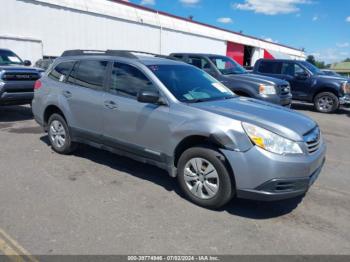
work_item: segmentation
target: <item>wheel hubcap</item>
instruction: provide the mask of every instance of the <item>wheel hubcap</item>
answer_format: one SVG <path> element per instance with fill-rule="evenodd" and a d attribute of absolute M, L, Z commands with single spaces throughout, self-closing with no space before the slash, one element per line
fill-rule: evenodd
<path fill-rule="evenodd" d="M 323 111 L 327 111 L 331 110 L 334 104 L 334 102 L 332 98 L 328 96 L 324 96 L 322 97 L 318 100 L 318 104 L 319 108 Z"/>
<path fill-rule="evenodd" d="M 212 198 L 217 194 L 219 187 L 219 177 L 217 171 L 213 165 L 208 161 L 202 158 L 192 158 L 186 163 L 184 171 L 184 178 L 186 185 L 192 194 L 197 197 L 201 199 L 208 199 Z"/>
<path fill-rule="evenodd" d="M 51 124 L 49 130 L 50 137 L 51 141 L 55 147 L 60 148 L 64 146 L 66 141 L 66 132 L 61 122 L 57 120 L 53 120 Z"/>

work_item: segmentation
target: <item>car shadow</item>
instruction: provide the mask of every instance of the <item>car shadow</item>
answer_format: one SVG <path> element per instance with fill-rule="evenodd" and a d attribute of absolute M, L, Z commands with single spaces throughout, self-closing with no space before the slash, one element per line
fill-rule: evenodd
<path fill-rule="evenodd" d="M 33 119 L 33 116 L 32 112 L 31 107 L 27 106 L 0 106 L 0 123 L 4 123 L 8 122 L 8 123 L 12 122 L 28 120 Z"/>
<path fill-rule="evenodd" d="M 290 107 L 294 110 L 300 110 L 313 112 L 318 113 L 315 109 L 313 105 L 313 104 L 304 103 L 300 102 L 293 102 L 292 107 Z M 350 117 L 350 108 L 348 107 L 345 108 L 343 107 L 341 108 L 332 114 L 341 115 L 345 115 L 348 117 Z"/>
<path fill-rule="evenodd" d="M 101 165 L 107 166 L 115 170 L 153 183 L 162 187 L 168 191 L 173 191 L 178 194 L 181 198 L 185 199 L 185 197 L 178 185 L 176 179 L 169 176 L 166 171 L 151 165 L 140 163 L 129 158 L 116 155 L 107 151 L 98 149 L 85 145 L 79 145 L 78 149 L 72 154 L 76 157 L 84 158 Z M 226 212 L 233 215 L 243 217 L 254 219 L 265 219 L 282 216 L 291 212 L 296 208 L 303 198 L 297 198 L 288 200 L 272 202 L 263 202 L 240 199 L 233 199 L 230 203 L 215 212 Z M 47 136 L 43 136 L 40 139 L 49 146 L 49 141 Z"/>

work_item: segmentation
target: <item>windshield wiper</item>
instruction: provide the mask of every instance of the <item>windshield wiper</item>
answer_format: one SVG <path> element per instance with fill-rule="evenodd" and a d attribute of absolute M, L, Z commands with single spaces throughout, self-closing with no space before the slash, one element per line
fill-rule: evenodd
<path fill-rule="evenodd" d="M 194 103 L 205 102 L 210 101 L 221 100 L 225 100 L 234 98 L 236 96 L 222 96 L 224 97 L 220 97 L 206 98 L 200 98 L 187 101 L 187 103 Z"/>

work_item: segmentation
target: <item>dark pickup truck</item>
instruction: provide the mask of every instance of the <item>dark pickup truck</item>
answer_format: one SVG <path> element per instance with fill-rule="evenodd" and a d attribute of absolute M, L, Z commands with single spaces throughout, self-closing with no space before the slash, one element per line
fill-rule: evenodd
<path fill-rule="evenodd" d="M 0 105 L 17 105 L 30 104 L 33 98 L 34 92 L 34 84 L 36 80 L 40 78 L 42 70 L 30 67 L 31 62 L 27 60 L 23 61 L 13 52 L 7 49 L 0 49 Z"/>
<path fill-rule="evenodd" d="M 286 107 L 291 107 L 292 97 L 290 91 L 290 87 L 288 82 L 275 78 L 253 74 L 249 73 L 235 61 L 229 57 L 225 56 L 211 54 L 185 53 L 172 53 L 170 56 L 195 66 L 205 71 L 218 80 L 233 91 L 238 95 L 259 99 Z"/>
<path fill-rule="evenodd" d="M 324 113 L 330 113 L 334 112 L 342 105 L 350 105 L 350 82 L 346 78 L 335 76 L 329 76 L 313 65 L 305 61 L 276 59 L 276 60 L 260 59 L 256 63 L 253 70 L 253 73 L 282 79 L 290 82 L 293 99 L 313 103 L 317 111 Z"/>

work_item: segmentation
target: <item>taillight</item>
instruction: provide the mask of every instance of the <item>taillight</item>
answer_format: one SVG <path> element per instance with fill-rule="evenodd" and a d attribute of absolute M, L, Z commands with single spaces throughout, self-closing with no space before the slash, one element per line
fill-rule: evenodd
<path fill-rule="evenodd" d="M 37 90 L 41 88 L 42 86 L 42 84 L 40 80 L 36 80 L 34 86 L 34 90 Z"/>

